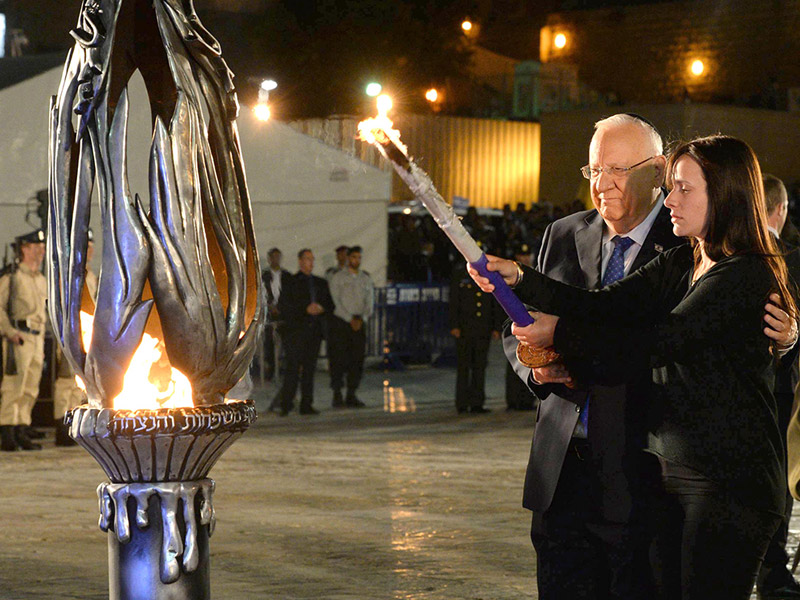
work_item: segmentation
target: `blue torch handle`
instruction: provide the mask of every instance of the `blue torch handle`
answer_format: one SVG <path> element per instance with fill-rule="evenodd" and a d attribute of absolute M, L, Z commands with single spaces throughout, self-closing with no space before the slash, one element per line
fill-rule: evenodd
<path fill-rule="evenodd" d="M 534 320 L 530 315 L 524 305 L 505 282 L 499 273 L 487 269 L 488 260 L 484 252 L 477 261 L 470 263 L 473 268 L 481 275 L 488 278 L 495 288 L 493 294 L 498 302 L 515 324 L 522 327 L 532 324 Z"/>

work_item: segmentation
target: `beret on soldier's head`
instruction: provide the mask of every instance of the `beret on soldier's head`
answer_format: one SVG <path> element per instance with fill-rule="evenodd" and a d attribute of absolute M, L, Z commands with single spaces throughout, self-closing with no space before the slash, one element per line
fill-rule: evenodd
<path fill-rule="evenodd" d="M 39 243 L 45 243 L 45 235 L 43 229 L 38 229 L 31 232 L 14 238 L 17 245 Z"/>

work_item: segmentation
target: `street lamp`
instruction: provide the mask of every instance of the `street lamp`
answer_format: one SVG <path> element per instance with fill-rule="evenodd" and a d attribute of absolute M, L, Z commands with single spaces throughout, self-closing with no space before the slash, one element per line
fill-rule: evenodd
<path fill-rule="evenodd" d="M 690 69 L 693 75 L 700 76 L 704 72 L 705 68 L 703 61 L 699 59 L 695 59 L 691 64 Z"/>
<path fill-rule="evenodd" d="M 562 49 L 566 46 L 567 40 L 566 36 L 562 33 L 558 33 L 554 39 L 554 44 L 557 49 Z"/>
<path fill-rule="evenodd" d="M 462 30 L 467 33 L 471 31 L 473 27 L 473 23 L 468 19 L 466 19 L 462 22 L 461 26 Z"/>
<path fill-rule="evenodd" d="M 367 84 L 365 90 L 366 94 L 371 97 L 376 97 L 382 92 L 382 87 L 380 83 L 375 82 L 371 82 Z"/>

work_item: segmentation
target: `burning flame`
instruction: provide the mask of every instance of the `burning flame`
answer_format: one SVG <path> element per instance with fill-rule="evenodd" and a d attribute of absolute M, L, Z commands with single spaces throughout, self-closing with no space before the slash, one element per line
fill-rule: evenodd
<path fill-rule="evenodd" d="M 139 346 L 133 356 L 123 381 L 123 389 L 113 400 L 113 408 L 131 410 L 146 409 L 193 407 L 191 384 L 186 376 L 169 364 L 164 342 L 145 333 Z M 80 316 L 82 340 L 84 348 L 88 352 L 92 336 L 93 316 L 81 311 Z M 76 383 L 82 390 L 86 389 L 83 381 L 76 375 Z"/>
<path fill-rule="evenodd" d="M 407 153 L 407 148 L 400 140 L 400 132 L 393 128 L 393 123 L 388 117 L 388 112 L 392 107 L 392 99 L 387 95 L 383 94 L 376 99 L 378 113 L 377 117 L 367 119 L 358 123 L 358 139 L 365 141 L 371 144 L 378 144 L 386 146 L 390 143 L 394 143 L 403 153 Z"/>

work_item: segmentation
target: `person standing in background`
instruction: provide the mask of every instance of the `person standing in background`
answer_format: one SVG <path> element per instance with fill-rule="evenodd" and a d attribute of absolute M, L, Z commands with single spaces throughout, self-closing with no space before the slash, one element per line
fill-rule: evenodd
<path fill-rule="evenodd" d="M 334 275 L 347 267 L 347 258 L 348 246 L 344 245 L 340 245 L 335 249 L 336 265 L 328 268 L 325 273 L 325 278 L 329 283 Z"/>
<path fill-rule="evenodd" d="M 264 354 L 267 365 L 267 372 L 266 379 L 271 380 L 279 374 L 280 352 L 280 340 L 276 324 L 280 321 L 280 315 L 278 309 L 278 304 L 282 290 L 291 276 L 289 272 L 281 267 L 282 253 L 279 248 L 273 247 L 267 252 L 268 268 L 263 271 L 262 280 L 267 298 L 267 326 L 264 331 Z"/>
<path fill-rule="evenodd" d="M 507 362 L 505 382 L 506 386 L 505 394 L 506 398 L 507 410 L 531 411 L 535 409 L 538 404 L 538 398 L 518 376 L 510 362 Z M 519 263 L 528 266 L 533 266 L 533 257 L 530 246 L 524 243 L 517 245 L 514 251 L 514 259 Z"/>
<path fill-rule="evenodd" d="M 44 357 L 44 334 L 47 323 L 46 309 L 47 283 L 41 270 L 45 249 L 45 234 L 41 229 L 16 238 L 16 247 L 19 254 L 19 266 L 15 271 L 0 278 L 0 333 L 3 337 L 5 362 L 3 380 L 0 386 L 0 425 L 1 447 L 3 451 L 26 450 L 39 450 L 42 446 L 31 441 L 26 429 L 31 425 L 31 413 L 38 396 Z"/>
<path fill-rule="evenodd" d="M 457 370 L 455 404 L 458 413 L 484 414 L 491 411 L 484 406 L 485 398 L 485 376 L 491 339 L 499 339 L 503 312 L 492 296 L 482 292 L 466 273 L 463 260 L 454 270 L 450 285 L 449 300 L 449 321 L 451 334 L 456 340 Z"/>
<path fill-rule="evenodd" d="M 344 406 L 358 408 L 366 405 L 355 395 L 362 376 L 366 349 L 366 323 L 373 312 L 373 300 L 374 286 L 369 273 L 361 269 L 362 250 L 360 246 L 353 246 L 347 250 L 347 266 L 333 275 L 330 281 L 330 289 L 335 308 L 331 321 L 328 349 L 332 390 L 333 394 L 332 407 L 339 408 Z M 346 378 L 346 396 L 342 398 L 342 388 Z"/>
<path fill-rule="evenodd" d="M 327 281 L 312 274 L 314 265 L 314 253 L 306 247 L 298 252 L 298 263 L 299 269 L 282 291 L 278 304 L 278 310 L 282 318 L 280 332 L 286 348 L 286 372 L 283 384 L 274 400 L 281 406 L 280 416 L 286 416 L 292 409 L 295 395 L 300 382 L 301 396 L 299 411 L 300 415 L 315 415 L 319 412 L 313 408 L 314 376 L 321 342 L 326 332 L 325 319 L 334 309 Z"/>
<path fill-rule="evenodd" d="M 783 600 L 800 599 L 800 586 L 787 567 L 789 559 L 786 549 L 790 519 L 792 514 L 793 500 L 787 485 L 786 496 L 786 507 L 781 522 L 768 547 L 757 578 L 757 592 L 760 600 Z M 781 236 L 787 222 L 788 210 L 788 194 L 782 181 L 773 175 L 762 174 L 769 231 L 773 234 L 784 257 L 789 275 L 794 285 L 792 289 L 797 293 L 797 285 L 800 281 L 800 250 L 785 241 Z M 796 345 L 781 357 L 777 365 L 774 393 L 777 406 L 778 423 L 784 446 L 786 448 L 787 435 L 794 399 L 794 392 L 798 382 L 798 356 L 800 345 Z"/>

